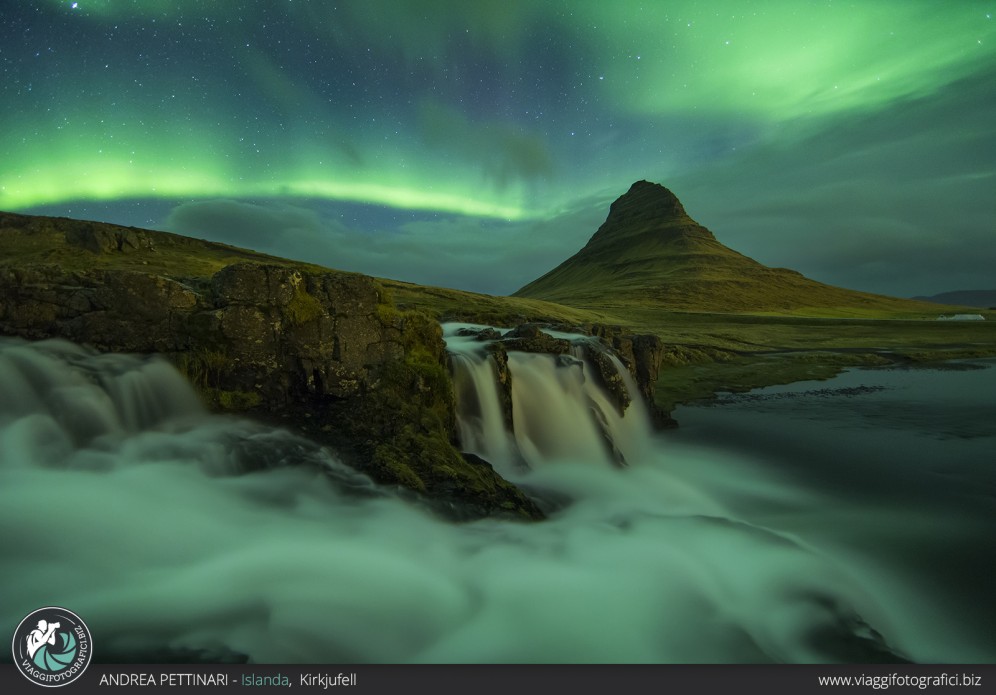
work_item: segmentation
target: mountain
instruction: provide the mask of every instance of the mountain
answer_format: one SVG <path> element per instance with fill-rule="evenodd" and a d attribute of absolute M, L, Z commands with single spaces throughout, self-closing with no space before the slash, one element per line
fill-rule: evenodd
<path fill-rule="evenodd" d="M 921 301 L 950 305 L 957 305 L 981 308 L 989 308 L 996 307 L 996 290 L 957 290 L 930 296 L 919 296 L 912 298 Z"/>
<path fill-rule="evenodd" d="M 673 192 L 656 183 L 640 180 L 611 205 L 607 219 L 578 253 L 541 277 L 518 290 L 513 296 L 547 300 L 585 309 L 654 308 L 676 311 L 865 317 L 937 314 L 936 305 L 848 290 L 813 281 L 790 269 L 768 267 L 721 244 L 708 229 L 693 221 Z"/>

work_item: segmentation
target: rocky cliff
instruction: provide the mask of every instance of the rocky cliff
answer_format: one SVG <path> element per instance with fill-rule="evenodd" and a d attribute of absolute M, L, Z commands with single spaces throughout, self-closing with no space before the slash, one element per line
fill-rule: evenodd
<path fill-rule="evenodd" d="M 328 270 L 174 235 L 94 223 L 0 213 L 0 333 L 34 339 L 60 337 L 107 351 L 165 354 L 200 390 L 206 401 L 219 411 L 240 412 L 286 424 L 334 446 L 346 460 L 382 483 L 409 488 L 454 516 L 468 518 L 498 513 L 528 518 L 542 516 L 529 499 L 482 462 L 463 458 L 454 446 L 454 404 L 440 328 L 434 318 L 419 312 L 398 312 L 384 288 L 374 278 Z"/>

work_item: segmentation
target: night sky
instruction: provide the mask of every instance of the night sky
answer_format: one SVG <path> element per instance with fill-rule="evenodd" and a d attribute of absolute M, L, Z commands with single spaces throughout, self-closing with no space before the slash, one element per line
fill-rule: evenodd
<path fill-rule="evenodd" d="M 0 0 L 0 209 L 85 218 L 180 232 L 374 275 L 501 294 L 513 291 L 580 249 L 605 217 L 609 203 L 640 178 L 666 184 L 721 242 L 768 265 L 791 267 L 825 283 L 904 296 L 996 285 L 996 0 L 575 1 L 535 0 L 260 0 Z"/>

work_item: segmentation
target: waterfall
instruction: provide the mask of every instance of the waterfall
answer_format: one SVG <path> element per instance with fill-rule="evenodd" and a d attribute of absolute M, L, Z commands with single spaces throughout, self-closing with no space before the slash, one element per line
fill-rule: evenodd
<path fill-rule="evenodd" d="M 456 525 L 374 485 L 319 445 L 265 424 L 205 413 L 177 371 L 158 358 L 101 354 L 62 342 L 0 339 L 0 552 L 0 621 L 13 626 L 38 605 L 63 605 L 87 620 L 103 659 L 141 663 L 248 658 L 261 663 L 652 662 L 868 662 L 901 654 L 931 663 L 994 658 L 984 560 L 959 551 L 960 574 L 930 568 L 953 542 L 959 550 L 986 546 L 992 507 L 977 491 L 992 481 L 989 472 L 939 488 L 936 476 L 919 476 L 926 502 L 914 508 L 898 496 L 855 496 L 852 478 L 893 490 L 897 479 L 889 463 L 860 458 L 838 479 L 843 460 L 808 458 L 804 477 L 791 450 L 782 464 L 650 437 L 638 397 L 624 411 L 602 389 L 581 337 L 570 338 L 578 349 L 559 356 L 509 352 L 508 371 L 487 355 L 487 342 L 459 336 L 449 327 L 464 447 L 519 476 L 519 483 L 563 503 L 541 524 L 494 519 Z M 989 471 L 989 438 L 979 438 L 966 461 L 978 471 Z M 813 419 L 829 442 L 841 438 L 833 420 Z M 906 487 L 916 480 L 916 467 L 903 468 Z M 985 408 L 992 381 L 978 395 Z M 883 478 L 860 474 L 877 466 Z"/>
<path fill-rule="evenodd" d="M 326 449 L 289 432 L 244 420 L 209 415 L 192 386 L 164 358 L 122 354 L 102 354 L 59 339 L 34 342 L 0 338 L 0 466 L 97 472 L 163 462 L 190 464 L 211 476 L 226 476 L 299 465 L 321 471 L 338 490 L 352 496 L 377 496 L 383 494 L 369 478 L 342 464 Z"/>
<path fill-rule="evenodd" d="M 68 461 L 73 453 L 83 448 L 106 449 L 109 442 L 159 425 L 169 420 L 203 416 L 204 410 L 195 392 L 177 371 L 161 358 L 144 358 L 130 355 L 98 354 L 64 341 L 53 340 L 30 344 L 6 339 L 0 345 L 0 423 L 3 434 L 1 458 L 30 451 L 26 458 L 54 463 Z"/>
<path fill-rule="evenodd" d="M 607 354 L 625 384 L 631 401 L 624 413 L 599 384 L 594 367 L 585 357 L 585 344 L 595 340 L 587 336 L 550 331 L 550 336 L 571 341 L 570 354 L 558 355 L 508 351 L 508 370 L 511 377 L 510 398 L 511 422 L 503 404 L 497 364 L 489 348 L 493 340 L 483 340 L 473 333 L 488 327 L 448 322 L 443 329 L 452 360 L 457 403 L 458 429 L 462 449 L 489 461 L 504 475 L 514 478 L 526 470 L 563 462 L 601 466 L 626 465 L 638 461 L 648 445 L 650 430 L 648 413 L 632 377 L 615 355 Z"/>

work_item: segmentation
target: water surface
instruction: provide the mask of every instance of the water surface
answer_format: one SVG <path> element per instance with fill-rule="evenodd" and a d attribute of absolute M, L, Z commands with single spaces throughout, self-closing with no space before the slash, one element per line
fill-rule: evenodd
<path fill-rule="evenodd" d="M 685 476 L 717 491 L 723 485 L 722 499 L 746 518 L 790 532 L 840 565 L 870 590 L 888 593 L 883 619 L 896 626 L 892 643 L 908 646 L 922 660 L 993 661 L 996 657 L 993 622 L 996 617 L 996 592 L 992 589 L 996 554 L 996 360 L 981 360 L 928 368 L 852 369 L 829 381 L 800 382 L 721 397 L 715 406 L 678 408 L 675 415 L 682 427 L 666 439 L 718 452 L 735 452 L 749 461 L 742 473 L 708 458 L 700 471 L 678 456 L 672 463 Z M 773 497 L 746 497 L 736 484 L 745 476 L 780 486 L 786 496 L 782 505 Z"/>
<path fill-rule="evenodd" d="M 520 483 L 562 506 L 541 524 L 488 520 L 456 525 L 344 468 L 332 453 L 278 428 L 206 414 L 179 375 L 160 359 L 98 354 L 61 342 L 0 341 L 0 596 L 0 624 L 12 627 L 39 605 L 62 605 L 78 613 L 92 629 L 96 659 L 228 658 L 235 654 L 259 662 L 357 663 L 362 662 L 829 662 L 905 658 L 921 661 L 996 661 L 991 626 L 993 498 L 991 406 L 985 397 L 995 371 L 851 374 L 813 388 L 860 383 L 889 386 L 855 395 L 802 395 L 680 411 L 683 430 L 643 441 L 628 468 L 559 454 L 518 475 Z M 516 376 L 523 393 L 586 393 L 563 384 L 588 377 L 572 362 L 525 369 Z M 534 411 L 533 429 L 567 433 L 598 421 L 570 407 Z M 646 437 L 644 428 L 609 423 L 614 436 Z M 805 383 L 771 393 L 806 391 Z M 957 407 L 966 417 L 946 418 Z"/>

